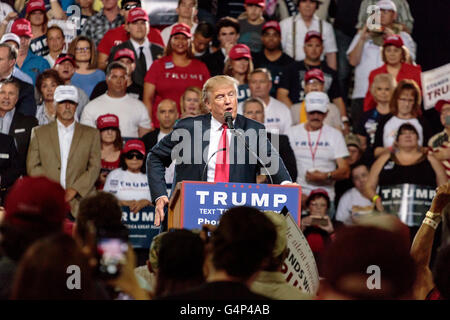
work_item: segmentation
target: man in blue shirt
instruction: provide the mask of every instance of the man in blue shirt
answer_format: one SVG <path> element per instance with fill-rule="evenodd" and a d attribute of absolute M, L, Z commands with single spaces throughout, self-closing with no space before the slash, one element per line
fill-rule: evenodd
<path fill-rule="evenodd" d="M 29 21 L 25 19 L 18 19 L 14 21 L 10 31 L 20 37 L 20 45 L 17 60 L 16 62 L 20 69 L 32 78 L 34 84 L 36 83 L 36 79 L 39 74 L 45 70 L 50 68 L 50 66 L 46 60 L 42 57 L 36 55 L 32 53 L 29 49 L 32 36 L 31 25 Z"/>

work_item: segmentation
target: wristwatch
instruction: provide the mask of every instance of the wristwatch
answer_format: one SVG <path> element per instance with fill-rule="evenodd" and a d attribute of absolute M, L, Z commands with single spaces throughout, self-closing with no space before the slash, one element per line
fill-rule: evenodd
<path fill-rule="evenodd" d="M 327 177 L 328 180 L 332 180 L 332 172 L 328 172 Z"/>

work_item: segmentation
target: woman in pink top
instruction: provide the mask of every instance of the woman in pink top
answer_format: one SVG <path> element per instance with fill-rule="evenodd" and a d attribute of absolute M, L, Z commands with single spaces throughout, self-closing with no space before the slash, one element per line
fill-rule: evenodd
<path fill-rule="evenodd" d="M 208 69 L 204 63 L 193 58 L 191 47 L 191 35 L 189 26 L 181 23 L 176 25 L 172 28 L 170 40 L 165 50 L 164 56 L 153 63 L 147 73 L 144 80 L 143 101 L 149 110 L 149 114 L 152 120 L 153 127 L 158 129 L 159 125 L 156 115 L 157 105 L 164 99 L 169 99 L 179 102 L 181 97 L 187 88 L 191 86 L 202 88 L 203 85 L 210 76 Z M 178 111 L 181 115 L 180 105 L 178 103 Z"/>

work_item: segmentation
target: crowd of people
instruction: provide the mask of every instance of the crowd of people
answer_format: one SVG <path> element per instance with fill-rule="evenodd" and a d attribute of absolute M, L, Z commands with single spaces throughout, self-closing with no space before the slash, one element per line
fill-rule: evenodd
<path fill-rule="evenodd" d="M 290 180 L 302 187 L 302 229 L 325 281 L 318 294 L 324 298 L 449 298 L 448 247 L 448 220 L 444 208 L 450 197 L 450 99 L 440 99 L 432 110 L 424 111 L 421 66 L 415 61 L 421 44 L 413 39 L 414 18 L 406 0 L 298 0 L 294 9 L 283 1 L 244 0 L 225 5 L 226 1 L 177 0 L 177 22 L 168 26 L 153 26 L 141 0 L 31 0 L 0 2 L 0 209 L 2 219 L 0 253 L 0 296 L 5 299 L 67 298 L 82 299 L 120 298 L 116 291 L 136 299 L 232 298 L 255 299 L 314 299 L 281 283 L 280 269 L 286 254 L 285 226 L 276 215 L 259 215 L 256 209 L 235 207 L 224 214 L 217 229 L 197 233 L 185 230 L 163 233 L 153 239 L 148 264 L 134 270 L 134 251 L 128 248 L 120 277 L 103 281 L 87 270 L 93 269 L 82 253 L 94 258 L 91 229 L 122 226 L 120 206 L 134 213 L 156 203 L 155 191 L 150 187 L 149 156 L 163 150 L 160 142 L 186 119 L 215 112 L 207 102 L 209 78 L 222 75 L 234 78 L 238 113 L 251 120 L 255 127 L 264 126 L 286 168 Z M 387 204 L 387 191 L 400 187 L 438 191 L 429 212 L 399 214 L 399 220 L 377 220 L 377 212 L 395 214 Z M 369 250 L 386 265 L 399 263 L 385 279 L 388 289 L 377 296 L 360 287 L 363 252 Z M 82 266 L 86 291 L 67 293 L 63 287 L 50 288 L 45 294 L 40 290 L 65 262 Z M 175 160 L 163 158 L 166 185 L 192 175 L 175 170 Z M 379 24 L 369 24 L 368 7 L 376 4 Z M 355 249 L 353 257 L 338 259 L 345 245 Z M 383 241 L 392 251 L 373 248 L 376 241 Z M 256 183 L 269 183 L 266 174 L 259 174 Z M 80 16 L 74 18 L 70 5 L 79 7 Z M 237 228 L 239 219 L 248 219 L 250 224 Z M 30 271 L 39 274 L 38 279 L 29 278 Z M 348 279 L 355 286 L 346 286 L 341 279 Z M 110 222 L 104 210 L 113 211 Z M 390 247 L 389 241 L 398 241 L 397 247 Z M 204 173 L 198 180 L 210 180 Z M 241 248 L 235 246 L 247 242 L 252 243 Z M 404 278 L 395 279 L 398 271 Z M 46 261 L 60 262 L 50 266 Z"/>

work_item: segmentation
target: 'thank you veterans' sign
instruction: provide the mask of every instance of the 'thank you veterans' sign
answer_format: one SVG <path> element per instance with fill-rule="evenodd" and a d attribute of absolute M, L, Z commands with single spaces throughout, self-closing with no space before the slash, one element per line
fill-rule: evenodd
<path fill-rule="evenodd" d="M 205 182 L 183 181 L 182 192 L 183 196 L 181 206 L 183 213 L 181 217 L 181 227 L 188 229 L 199 229 L 204 224 L 209 224 L 216 225 L 224 211 L 231 207 L 238 206 L 251 206 L 264 211 L 269 210 L 279 212 L 286 206 L 292 215 L 297 224 L 300 225 L 301 207 L 301 190 L 300 186 L 288 186 L 264 184 L 228 183 L 213 183 Z"/>

